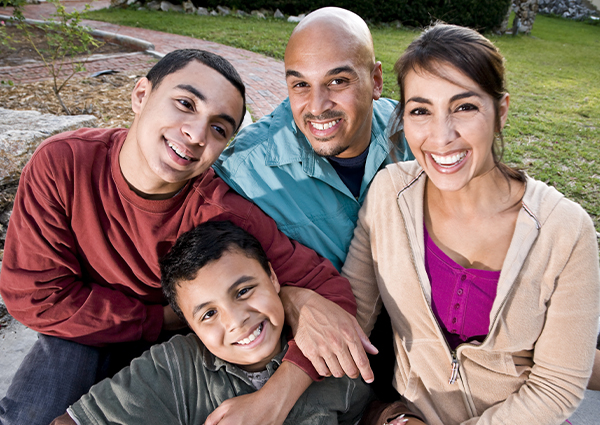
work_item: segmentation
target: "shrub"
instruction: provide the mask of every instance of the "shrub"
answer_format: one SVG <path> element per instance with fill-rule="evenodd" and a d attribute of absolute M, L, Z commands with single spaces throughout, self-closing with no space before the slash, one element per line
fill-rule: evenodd
<path fill-rule="evenodd" d="M 408 26 L 426 26 L 436 20 L 442 20 L 446 22 L 470 27 L 483 31 L 492 29 L 500 25 L 512 0 L 355 0 L 211 0 L 192 0 L 196 6 L 215 8 L 219 5 L 247 11 L 264 8 L 272 10 L 279 9 L 285 14 L 296 15 L 327 6 L 336 6 L 352 10 L 366 20 L 377 22 L 389 22 L 397 20 Z"/>

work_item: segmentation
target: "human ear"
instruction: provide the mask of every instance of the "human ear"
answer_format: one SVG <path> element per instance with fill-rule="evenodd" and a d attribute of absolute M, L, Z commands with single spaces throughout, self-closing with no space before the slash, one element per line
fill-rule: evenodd
<path fill-rule="evenodd" d="M 275 290 L 279 295 L 280 289 L 280 285 L 278 281 L 278 279 L 274 271 L 270 262 L 269 261 L 270 275 L 270 279 L 275 289 Z"/>
<path fill-rule="evenodd" d="M 381 62 L 376 62 L 375 66 L 372 72 L 373 84 L 374 82 L 373 89 L 373 100 L 377 100 L 381 97 L 382 89 L 383 91 L 383 86 L 382 67 Z"/>
<path fill-rule="evenodd" d="M 510 96 L 507 92 L 501 99 L 498 106 L 499 110 L 500 122 L 500 129 L 497 130 L 501 132 L 505 124 L 508 116 L 508 112 L 510 100 Z"/>
<path fill-rule="evenodd" d="M 136 84 L 132 92 L 131 99 L 132 97 L 132 109 L 135 114 L 139 114 L 141 112 L 144 101 L 149 95 L 151 90 L 151 84 L 147 78 L 143 76 Z"/>

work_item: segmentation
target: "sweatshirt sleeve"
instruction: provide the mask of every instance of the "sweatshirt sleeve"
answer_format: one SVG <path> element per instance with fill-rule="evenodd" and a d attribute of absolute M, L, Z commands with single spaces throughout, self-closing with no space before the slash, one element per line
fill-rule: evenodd
<path fill-rule="evenodd" d="M 257 207 L 253 204 L 242 223 L 235 223 L 242 227 L 257 238 L 265 250 L 281 285 L 287 285 L 311 289 L 320 295 L 337 304 L 350 314 L 355 315 L 356 311 L 356 303 L 349 283 L 346 278 L 341 277 L 330 261 L 320 256 L 314 251 L 291 239 L 278 230 L 276 223 Z M 303 354 L 292 339 L 289 343 L 289 348 L 284 360 L 294 363 L 308 374 L 315 380 L 322 379 L 309 361 Z M 247 201 L 240 198 L 243 203 Z"/>
<path fill-rule="evenodd" d="M 81 257 L 66 206 L 73 194 L 69 194 L 69 176 L 58 175 L 56 162 L 63 161 L 69 153 L 66 149 L 51 157 L 43 150 L 38 150 L 28 165 L 24 168 L 15 200 L 7 235 L 0 277 L 0 292 L 9 311 L 17 320 L 36 331 L 85 344 L 94 345 L 144 339 L 155 342 L 161 330 L 164 310 L 160 304 L 146 304 L 123 289 L 126 285 L 100 285 L 94 279 L 94 271 L 83 268 Z M 83 210 L 76 214 L 86 214 Z"/>
<path fill-rule="evenodd" d="M 374 257 L 371 244 L 370 223 L 374 214 L 377 214 L 377 209 L 373 210 L 373 206 L 378 206 L 376 195 L 378 185 L 374 182 L 360 210 L 357 224 L 342 271 L 342 276 L 346 277 L 350 282 L 353 293 L 356 299 L 357 307 L 356 319 L 366 335 L 370 335 L 382 307 L 382 303 L 375 274 Z M 375 179 L 381 179 L 382 174 Z"/>
<path fill-rule="evenodd" d="M 554 423 L 558 424 L 569 418 L 583 399 L 594 361 L 600 303 L 600 276 L 598 264 L 598 246 L 592 221 L 578 205 L 579 219 L 576 214 L 562 215 L 564 233 L 558 237 L 572 241 L 560 271 L 554 279 L 554 290 L 547 304 L 544 328 L 534 345 L 531 373 L 523 386 L 503 402 L 489 408 L 478 417 L 466 421 L 463 425 L 480 425 L 516 422 L 540 425 Z M 567 248 L 564 244 L 554 250 L 559 251 Z"/>
<path fill-rule="evenodd" d="M 193 338 L 178 336 L 168 342 L 154 346 L 113 377 L 108 378 L 93 386 L 89 392 L 67 409 L 69 414 L 79 425 L 114 424 L 143 425 L 150 423 L 163 424 L 179 424 L 198 423 L 194 419 L 203 420 L 215 407 L 212 402 L 217 397 L 211 393 L 207 385 L 206 374 L 198 348 L 193 348 Z"/>

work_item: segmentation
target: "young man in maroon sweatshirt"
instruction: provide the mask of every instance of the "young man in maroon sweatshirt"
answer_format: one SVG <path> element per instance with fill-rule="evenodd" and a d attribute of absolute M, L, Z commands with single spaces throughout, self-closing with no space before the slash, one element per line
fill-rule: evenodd
<path fill-rule="evenodd" d="M 170 53 L 136 84 L 131 97 L 135 117 L 130 129 L 83 129 L 51 137 L 40 145 L 23 171 L 9 227 L 0 277 L 0 292 L 11 315 L 41 334 L 16 374 L 5 398 L 0 401 L 0 424 L 48 424 L 96 382 L 119 369 L 153 343 L 164 339 L 165 333 L 185 326 L 162 297 L 158 261 L 171 247 L 179 235 L 208 220 L 229 220 L 251 233 L 261 242 L 282 284 L 311 288 L 331 301 L 332 308 L 354 314 L 355 304 L 348 282 L 340 277 L 331 263 L 279 232 L 275 223 L 258 208 L 232 191 L 210 168 L 238 128 L 245 113 L 245 88 L 237 72 L 225 59 L 207 52 L 188 49 Z M 231 399 L 211 420 L 231 419 L 235 423 L 282 423 L 299 396 L 319 375 L 293 341 L 280 369 L 259 392 Z M 342 344 L 337 355 L 345 371 L 355 361 L 364 378 L 373 379 L 364 351 Z M 357 335 L 355 345 L 362 345 Z"/>

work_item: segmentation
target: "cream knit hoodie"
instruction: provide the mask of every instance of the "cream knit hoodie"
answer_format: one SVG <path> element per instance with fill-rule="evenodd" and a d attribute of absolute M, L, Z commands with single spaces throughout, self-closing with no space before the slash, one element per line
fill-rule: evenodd
<path fill-rule="evenodd" d="M 410 404 L 424 415 L 429 425 L 480 424 L 506 424 L 549 425 L 562 423 L 576 408 L 582 399 L 591 371 L 594 356 L 600 306 L 600 278 L 596 234 L 592 221 L 582 208 L 542 182 L 529 178 L 511 243 L 503 265 L 491 314 L 489 334 L 482 344 L 463 343 L 454 352 L 450 349 L 431 309 L 431 287 L 424 265 L 423 204 L 426 176 L 416 161 L 389 165 L 376 176 L 359 215 L 359 220 L 342 274 L 350 280 L 358 305 L 357 319 L 367 334 L 371 331 L 383 301 L 392 320 L 396 358 L 394 385 Z"/>

